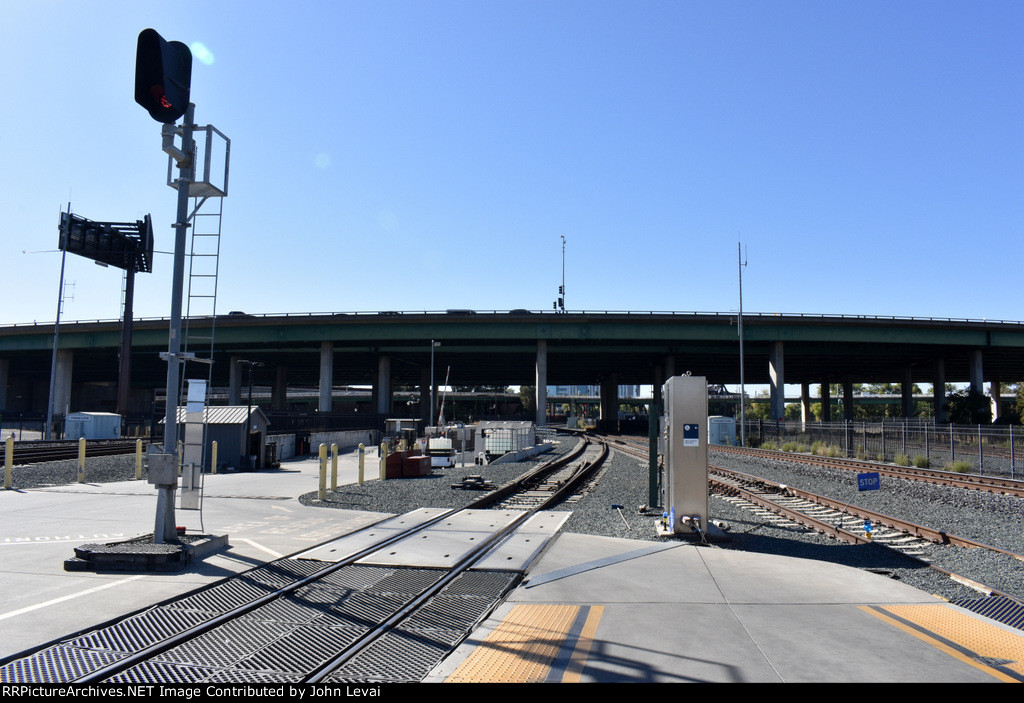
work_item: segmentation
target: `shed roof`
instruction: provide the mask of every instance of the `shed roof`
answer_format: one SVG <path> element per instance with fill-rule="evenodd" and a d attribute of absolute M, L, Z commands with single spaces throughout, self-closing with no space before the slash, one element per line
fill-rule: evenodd
<path fill-rule="evenodd" d="M 258 406 L 209 406 L 204 409 L 204 420 L 205 424 L 222 425 L 245 425 L 250 411 L 254 417 L 258 415 L 264 424 L 269 424 L 268 419 Z M 177 420 L 180 424 L 186 421 L 186 406 L 178 406 Z"/>

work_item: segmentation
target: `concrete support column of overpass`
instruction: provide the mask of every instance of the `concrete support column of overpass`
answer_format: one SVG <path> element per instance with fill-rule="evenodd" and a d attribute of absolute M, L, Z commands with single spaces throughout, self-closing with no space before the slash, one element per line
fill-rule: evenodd
<path fill-rule="evenodd" d="M 813 421 L 810 408 L 811 401 L 810 394 L 810 386 L 809 382 L 801 382 L 801 422 L 804 424 Z"/>
<path fill-rule="evenodd" d="M 992 417 L 992 421 L 994 422 L 1000 419 L 1001 413 L 1001 382 L 998 380 L 992 380 L 990 383 L 990 390 Z"/>
<path fill-rule="evenodd" d="M 600 419 L 602 431 L 617 434 L 619 429 L 618 416 L 619 396 L 618 374 L 612 374 L 600 381 Z"/>
<path fill-rule="evenodd" d="M 675 364 L 675 358 L 672 354 L 664 358 L 663 367 L 663 379 L 666 380 L 676 375 Z"/>
<path fill-rule="evenodd" d="M 70 412 L 72 385 L 72 372 L 74 355 L 71 349 L 57 349 L 57 361 L 52 398 L 52 405 L 51 409 L 54 416 L 63 416 Z"/>
<path fill-rule="evenodd" d="M 8 396 L 9 370 L 10 364 L 9 359 L 0 359 L 0 411 L 6 410 L 8 406 L 7 400 Z"/>
<path fill-rule="evenodd" d="M 933 412 L 936 423 L 944 423 L 946 420 L 946 415 L 944 407 L 945 401 L 945 367 L 944 360 L 939 359 L 935 361 L 933 380 Z"/>
<path fill-rule="evenodd" d="M 771 420 L 778 420 L 785 419 L 784 373 L 784 363 L 783 344 L 780 340 L 770 343 L 769 355 L 770 398 Z"/>
<path fill-rule="evenodd" d="M 904 369 L 904 375 L 901 389 L 902 393 L 902 413 L 903 417 L 908 418 L 913 417 L 914 413 L 913 387 L 912 370 L 908 365 Z"/>
<path fill-rule="evenodd" d="M 281 411 L 287 409 L 287 367 L 283 366 L 278 366 L 275 370 L 275 380 L 272 389 L 271 407 L 275 410 Z"/>
<path fill-rule="evenodd" d="M 820 384 L 820 390 L 819 392 L 822 411 L 821 412 L 821 422 L 831 422 L 831 397 L 830 393 L 831 389 L 827 379 Z"/>
<path fill-rule="evenodd" d="M 321 343 L 320 354 L 319 392 L 318 409 L 321 412 L 330 412 L 332 408 L 333 372 L 333 343 L 325 341 Z"/>
<path fill-rule="evenodd" d="M 381 355 L 378 360 L 378 371 L 376 389 L 376 393 L 377 405 L 376 412 L 388 416 L 391 414 L 392 397 L 391 386 L 391 370 L 390 357 L 386 355 Z"/>
<path fill-rule="evenodd" d="M 844 420 L 854 420 L 854 414 L 853 382 L 846 378 L 843 382 L 843 406 Z"/>
<path fill-rule="evenodd" d="M 228 400 L 228 405 L 236 406 L 241 405 L 241 374 L 239 362 L 240 357 L 236 356 L 231 356 L 229 362 Z"/>
<path fill-rule="evenodd" d="M 977 349 L 972 351 L 970 362 L 970 384 L 973 390 L 979 393 L 984 393 L 984 382 L 983 365 L 982 350 Z"/>
<path fill-rule="evenodd" d="M 548 381 L 547 370 L 547 344 L 546 340 L 538 340 L 537 344 L 535 376 L 535 422 L 538 427 L 542 426 L 546 426 L 547 410 L 547 385 Z"/>

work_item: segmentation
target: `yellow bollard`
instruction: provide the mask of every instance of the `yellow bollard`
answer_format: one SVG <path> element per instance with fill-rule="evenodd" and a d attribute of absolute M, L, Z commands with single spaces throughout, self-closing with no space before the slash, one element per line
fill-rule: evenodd
<path fill-rule="evenodd" d="M 4 485 L 5 489 L 10 489 L 12 486 L 13 449 L 13 434 L 5 440 L 5 464 Z"/>
<path fill-rule="evenodd" d="M 218 446 L 217 441 L 212 441 L 211 444 L 212 451 L 211 464 L 211 469 L 212 473 L 217 474 L 217 460 Z"/>
<path fill-rule="evenodd" d="M 332 458 L 331 481 L 331 490 L 336 492 L 338 484 L 338 446 L 336 443 L 332 443 L 331 448 Z"/>
<path fill-rule="evenodd" d="M 78 464 L 78 482 L 84 482 L 85 478 L 85 469 L 86 447 L 86 439 L 83 437 L 79 439 Z"/>
<path fill-rule="evenodd" d="M 358 481 L 359 485 L 363 485 L 364 481 L 365 461 L 365 446 L 361 442 L 358 446 Z"/>
<path fill-rule="evenodd" d="M 379 480 L 386 480 L 386 463 L 388 452 L 388 442 L 384 442 L 380 445 L 379 452 Z"/>
<path fill-rule="evenodd" d="M 326 499 L 326 482 L 327 448 L 326 444 L 319 444 L 319 480 L 318 499 L 322 501 Z"/>
<path fill-rule="evenodd" d="M 142 459 L 143 455 L 142 448 L 142 440 L 138 439 L 136 442 L 136 472 L 135 476 L 136 480 L 141 480 L 142 474 Z"/>

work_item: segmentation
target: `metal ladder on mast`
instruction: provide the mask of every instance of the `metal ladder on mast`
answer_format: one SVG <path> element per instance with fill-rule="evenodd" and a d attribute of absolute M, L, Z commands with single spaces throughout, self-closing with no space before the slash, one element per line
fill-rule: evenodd
<path fill-rule="evenodd" d="M 182 338 L 182 351 L 194 353 L 195 359 L 208 364 L 207 382 L 212 385 L 212 369 L 216 316 L 216 303 L 218 287 L 220 243 L 222 230 L 223 208 L 223 198 L 216 198 L 216 208 L 204 213 L 200 210 L 209 198 L 197 198 L 193 199 L 192 227 L 189 260 L 189 275 Z M 209 323 L 209 329 L 196 330 L 193 325 L 205 317 Z"/>

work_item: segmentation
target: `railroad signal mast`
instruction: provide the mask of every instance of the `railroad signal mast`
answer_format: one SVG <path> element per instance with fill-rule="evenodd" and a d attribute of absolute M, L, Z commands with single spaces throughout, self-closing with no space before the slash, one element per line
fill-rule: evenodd
<path fill-rule="evenodd" d="M 199 127 L 194 124 L 194 106 L 190 101 L 192 53 L 186 44 L 175 41 L 167 41 L 154 29 L 145 29 L 138 35 L 134 100 L 145 109 L 153 119 L 162 124 L 162 149 L 169 155 L 168 185 L 177 190 L 177 201 L 169 338 L 168 350 L 165 356 L 168 363 L 166 390 L 165 431 L 162 453 L 150 453 L 150 481 L 158 488 L 158 503 L 154 535 L 157 543 L 175 539 L 177 534 L 174 513 L 174 497 L 177 486 L 176 456 L 178 429 L 179 388 L 183 365 L 186 359 L 212 364 L 212 338 L 210 359 L 197 359 L 192 352 L 183 351 L 182 315 L 187 232 L 202 205 L 209 197 L 226 198 L 230 141 L 212 126 Z M 223 139 L 223 178 L 217 186 L 211 182 L 212 142 L 215 134 Z M 206 138 L 201 160 L 193 134 L 205 131 Z M 220 213 L 215 213 L 217 252 L 214 256 L 219 257 Z M 193 196 L 200 198 L 190 216 L 188 199 Z M 194 229 L 192 262 L 195 263 L 195 239 L 198 233 Z M 172 166 L 177 166 L 177 178 L 171 176 Z M 197 166 L 201 167 L 202 178 L 197 179 Z M 175 146 L 175 137 L 180 137 L 180 147 Z M 174 124 L 183 117 L 180 127 Z"/>

